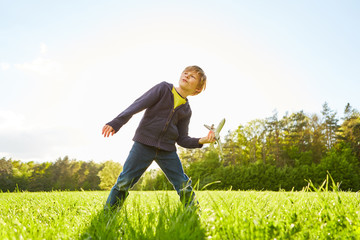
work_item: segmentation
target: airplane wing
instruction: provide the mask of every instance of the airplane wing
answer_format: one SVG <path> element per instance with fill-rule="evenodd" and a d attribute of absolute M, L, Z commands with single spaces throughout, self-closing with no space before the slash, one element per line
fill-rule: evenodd
<path fill-rule="evenodd" d="M 213 131 L 214 131 L 214 124 L 211 125 L 213 126 L 211 126 L 204 124 L 204 125 L 208 130 Z"/>
<path fill-rule="evenodd" d="M 221 120 L 221 121 L 217 127 L 215 131 L 215 135 L 217 139 L 220 137 L 220 132 L 222 129 L 225 123 L 225 118 Z"/>

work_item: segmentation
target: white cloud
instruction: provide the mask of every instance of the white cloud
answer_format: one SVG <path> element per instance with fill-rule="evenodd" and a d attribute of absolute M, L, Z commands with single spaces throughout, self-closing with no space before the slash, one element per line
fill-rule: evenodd
<path fill-rule="evenodd" d="M 49 161 L 53 161 L 59 157 L 66 155 L 72 156 L 79 151 L 83 145 L 87 143 L 84 131 L 81 129 L 58 125 L 49 126 L 31 125 L 26 117 L 16 113 L 8 111 L 0 111 L 0 158 L 4 157 L 23 160 L 24 161 L 35 161 L 40 162 Z"/>
<path fill-rule="evenodd" d="M 8 129 L 15 130 L 19 130 L 23 129 L 24 123 L 24 116 L 20 114 L 14 112 L 8 111 L 0 111 L 0 131 Z"/>
<path fill-rule="evenodd" d="M 10 64 L 3 62 L 1 62 L 0 65 L 0 69 L 4 71 L 9 69 L 10 68 Z"/>
<path fill-rule="evenodd" d="M 15 67 L 20 70 L 27 72 L 32 72 L 41 75 L 45 75 L 58 74 L 60 73 L 62 69 L 61 64 L 49 58 L 47 58 L 43 55 L 46 55 L 48 51 L 48 47 L 45 43 L 41 43 L 40 46 L 40 54 L 42 55 L 36 58 L 32 61 L 18 64 L 14 64 Z"/>
<path fill-rule="evenodd" d="M 7 156 L 23 160 L 33 159 L 37 158 L 39 161 L 43 160 L 45 156 L 50 154 L 54 154 L 54 149 L 58 146 L 64 146 L 65 143 L 71 141 L 71 138 L 65 133 L 61 131 L 61 129 L 40 128 L 36 129 L 33 129 L 17 131 L 3 130 L 0 131 L 0 138 L 1 152 L 8 153 Z M 54 160 L 53 158 L 48 160 Z M 55 154 L 53 157 L 55 158 Z"/>
<path fill-rule="evenodd" d="M 61 65 L 53 60 L 47 59 L 43 57 L 39 57 L 30 62 L 29 62 L 21 64 L 15 64 L 15 67 L 20 70 L 25 71 L 36 73 L 40 75 L 48 75 L 61 72 Z"/>
<path fill-rule="evenodd" d="M 41 54 L 45 55 L 43 54 L 46 54 L 48 52 L 48 48 L 46 44 L 44 43 L 42 43 L 40 44 Z"/>

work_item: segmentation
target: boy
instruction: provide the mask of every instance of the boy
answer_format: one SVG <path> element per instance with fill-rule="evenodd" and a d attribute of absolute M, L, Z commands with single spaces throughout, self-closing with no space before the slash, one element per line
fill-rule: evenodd
<path fill-rule="evenodd" d="M 215 135 L 211 130 L 206 137 L 198 138 L 193 138 L 188 136 L 188 127 L 191 115 L 191 109 L 186 97 L 197 95 L 205 89 L 206 85 L 206 76 L 203 70 L 197 66 L 188 66 L 182 73 L 177 88 L 168 82 L 163 82 L 150 89 L 114 119 L 103 127 L 102 134 L 106 137 L 113 135 L 135 114 L 145 109 L 146 110 L 133 138 L 134 143 L 132 148 L 120 174 L 108 197 L 105 208 L 120 206 L 128 195 L 128 190 L 134 185 L 149 166 L 155 160 L 175 189 L 185 205 L 194 203 L 194 196 L 191 181 L 184 172 L 182 165 L 176 151 L 175 143 L 186 148 L 200 148 L 206 143 L 211 143 L 215 141 Z"/>

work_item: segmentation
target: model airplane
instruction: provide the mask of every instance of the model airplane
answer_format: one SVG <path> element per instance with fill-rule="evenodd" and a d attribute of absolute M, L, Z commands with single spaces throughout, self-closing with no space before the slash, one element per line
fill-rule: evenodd
<path fill-rule="evenodd" d="M 222 146 L 220 138 L 220 132 L 222 129 L 225 123 L 225 119 L 226 118 L 222 119 L 216 128 L 214 128 L 214 124 L 211 125 L 211 126 L 204 124 L 205 127 L 211 131 L 213 131 L 215 134 L 215 141 L 218 145 L 220 149 L 220 153 L 221 153 L 219 156 L 220 162 L 222 159 Z"/>

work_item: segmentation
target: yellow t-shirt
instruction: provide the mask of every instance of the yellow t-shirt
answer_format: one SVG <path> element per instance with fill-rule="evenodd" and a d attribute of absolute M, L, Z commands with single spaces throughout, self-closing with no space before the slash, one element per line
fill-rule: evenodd
<path fill-rule="evenodd" d="M 176 90 L 174 86 L 172 89 L 172 92 L 174 96 L 174 109 L 181 105 L 186 103 L 187 100 L 182 97 Z"/>

